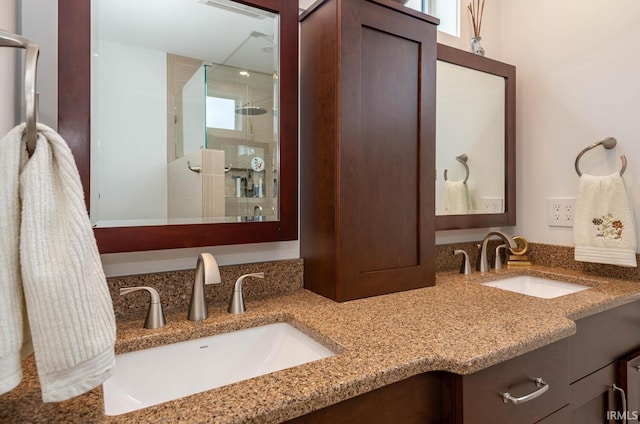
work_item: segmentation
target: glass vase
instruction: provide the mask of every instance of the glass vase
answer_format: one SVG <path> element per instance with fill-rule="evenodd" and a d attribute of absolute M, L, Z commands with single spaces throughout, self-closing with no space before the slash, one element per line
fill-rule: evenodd
<path fill-rule="evenodd" d="M 471 47 L 470 51 L 475 54 L 482 56 L 484 56 L 485 55 L 485 51 L 483 47 L 482 47 L 480 43 L 481 41 L 481 36 L 471 37 Z"/>

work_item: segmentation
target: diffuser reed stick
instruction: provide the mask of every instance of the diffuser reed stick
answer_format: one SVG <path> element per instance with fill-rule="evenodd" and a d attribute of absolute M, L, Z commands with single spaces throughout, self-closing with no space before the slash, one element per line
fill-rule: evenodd
<path fill-rule="evenodd" d="M 473 27 L 474 35 L 476 37 L 480 37 L 483 13 L 485 4 L 485 0 L 479 1 L 481 0 L 472 0 L 470 4 L 468 4 L 468 9 L 470 13 Z"/>

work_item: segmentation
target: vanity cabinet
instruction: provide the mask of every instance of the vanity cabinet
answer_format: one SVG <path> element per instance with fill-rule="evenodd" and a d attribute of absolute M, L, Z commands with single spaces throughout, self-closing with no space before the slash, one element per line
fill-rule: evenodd
<path fill-rule="evenodd" d="M 391 423 L 414 424 L 434 424 L 444 422 L 441 409 L 442 393 L 442 381 L 440 373 L 424 373 L 409 378 L 310 413 L 286 422 L 288 424 L 386 424 Z"/>
<path fill-rule="evenodd" d="M 446 422 L 455 423 L 522 423 L 553 422 L 558 419 L 555 412 L 564 417 L 568 411 L 562 409 L 569 404 L 569 360 L 568 341 L 565 339 L 475 373 L 468 375 L 447 374 L 445 380 L 447 388 L 443 408 L 448 417 Z M 514 399 L 505 401 L 504 396 L 506 392 Z M 525 399 L 529 394 L 530 400 Z M 537 383 L 538 378 L 543 381 Z"/>
<path fill-rule="evenodd" d="M 294 419 L 290 423 L 385 423 L 392 422 L 415 423 L 503 423 L 550 424 L 623 422 L 621 418 L 625 414 L 627 423 L 638 422 L 640 405 L 640 301 L 636 301 L 576 321 L 577 331 L 575 335 L 469 375 L 461 375 L 445 372 L 432 372 L 418 375 Z M 530 400 L 516 404 L 504 402 L 503 394 L 508 393 L 514 397 L 521 397 L 541 389 L 534 382 L 539 377 L 549 386 L 540 395 Z M 626 413 L 624 409 L 620 391 L 612 389 L 614 384 L 626 392 Z"/>
<path fill-rule="evenodd" d="M 627 405 L 626 405 L 628 413 L 627 420 L 628 423 L 636 423 L 640 422 L 640 351 L 636 351 L 631 355 L 621 360 L 619 364 L 619 379 L 621 386 L 626 392 Z"/>
<path fill-rule="evenodd" d="M 439 20 L 387 0 L 327 0 L 315 4 L 301 16 L 300 94 L 300 250 L 305 262 L 305 287 L 334 300 L 343 301 L 433 285 L 435 281 L 435 229 L 434 220 L 436 26 Z"/>
<path fill-rule="evenodd" d="M 571 391 L 571 422 L 583 424 L 609 422 L 621 422 L 615 419 L 609 421 L 608 418 L 621 418 L 617 413 L 623 412 L 622 392 L 613 385 L 625 391 L 627 404 L 627 419 L 631 417 L 640 410 L 640 382 L 637 369 L 633 367 L 640 364 L 640 302 L 637 301 L 576 321 L 577 333 L 569 338 Z"/>

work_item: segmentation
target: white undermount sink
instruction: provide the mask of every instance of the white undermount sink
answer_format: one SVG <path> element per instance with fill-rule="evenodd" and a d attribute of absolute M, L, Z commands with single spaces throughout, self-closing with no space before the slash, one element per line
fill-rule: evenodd
<path fill-rule="evenodd" d="M 483 283 L 482 285 L 488 286 L 519 293 L 531 296 L 548 299 L 554 298 L 589 289 L 591 287 L 571 283 L 524 275 Z"/>
<path fill-rule="evenodd" d="M 118 415 L 262 375 L 332 356 L 333 352 L 289 324 L 281 322 L 208 337 L 117 355 L 115 374 L 103 384 L 105 415 Z"/>

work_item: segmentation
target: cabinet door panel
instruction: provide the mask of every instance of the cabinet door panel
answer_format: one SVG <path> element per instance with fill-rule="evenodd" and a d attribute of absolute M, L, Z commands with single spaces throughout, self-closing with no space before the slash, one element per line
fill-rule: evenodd
<path fill-rule="evenodd" d="M 402 290 L 424 286 L 434 279 L 433 253 L 435 243 L 434 206 L 433 202 L 435 157 L 434 153 L 435 73 L 435 26 L 400 13 L 392 13 L 382 5 L 361 0 L 342 1 L 343 8 L 341 72 L 342 133 L 340 177 L 340 253 L 342 260 L 339 274 L 344 280 L 340 290 L 341 297 L 347 299 L 389 292 L 390 283 Z"/>
<path fill-rule="evenodd" d="M 361 64 L 361 100 L 360 108 L 362 115 L 361 133 L 354 157 L 355 167 L 358 171 L 354 179 L 353 189 L 365 195 L 355 197 L 360 222 L 354 227 L 359 229 L 359 240 L 363 246 L 368 246 L 366 253 L 359 256 L 360 271 L 365 273 L 385 269 L 412 267 L 418 266 L 420 262 L 419 253 L 419 199 L 417 195 L 420 185 L 419 165 L 420 139 L 417 127 L 419 107 L 420 69 L 419 65 L 420 47 L 418 43 L 377 29 L 364 26 L 361 32 L 362 47 Z M 385 125 L 375 125 L 381 122 Z"/>
<path fill-rule="evenodd" d="M 620 381 L 621 387 L 625 390 L 627 397 L 627 423 L 639 423 L 640 405 L 640 352 L 636 352 L 620 362 Z"/>
<path fill-rule="evenodd" d="M 622 306 L 581 319 L 576 321 L 577 333 L 569 338 L 569 346 L 571 358 L 570 381 L 573 382 L 617 360 L 621 357 L 632 353 L 640 348 L 640 339 L 637 332 L 640 327 L 640 302 L 636 301 Z"/>
<path fill-rule="evenodd" d="M 570 406 L 571 410 L 571 422 L 576 424 L 601 423 L 607 422 L 607 411 L 616 410 L 614 395 L 612 391 L 612 385 L 616 383 L 616 363 L 613 363 L 573 383 L 570 388 L 571 400 Z"/>

